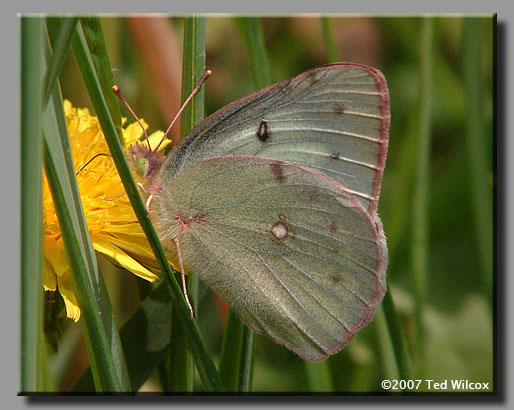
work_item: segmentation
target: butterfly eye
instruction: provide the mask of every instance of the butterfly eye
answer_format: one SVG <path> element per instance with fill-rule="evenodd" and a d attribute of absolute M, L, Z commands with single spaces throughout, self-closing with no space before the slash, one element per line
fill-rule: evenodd
<path fill-rule="evenodd" d="M 146 175 L 145 174 L 148 168 L 148 159 L 146 158 L 139 158 L 136 162 L 136 171 L 138 175 L 142 177 Z"/>

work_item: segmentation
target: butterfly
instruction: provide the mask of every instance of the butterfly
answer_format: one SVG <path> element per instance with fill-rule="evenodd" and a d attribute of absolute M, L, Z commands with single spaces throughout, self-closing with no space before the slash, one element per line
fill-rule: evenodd
<path fill-rule="evenodd" d="M 342 349 L 362 327 L 371 320 L 386 291 L 387 245 L 377 208 L 387 152 L 390 119 L 388 90 L 385 78 L 378 70 L 360 64 L 334 63 L 311 69 L 292 79 L 275 84 L 240 99 L 219 110 L 198 124 L 165 158 L 148 146 L 137 145 L 130 147 L 132 159 L 140 166 L 149 196 L 147 207 L 163 245 L 172 258 L 177 258 L 182 271 L 194 273 L 222 296 L 247 326 L 258 333 L 267 335 L 309 361 L 320 361 Z"/>

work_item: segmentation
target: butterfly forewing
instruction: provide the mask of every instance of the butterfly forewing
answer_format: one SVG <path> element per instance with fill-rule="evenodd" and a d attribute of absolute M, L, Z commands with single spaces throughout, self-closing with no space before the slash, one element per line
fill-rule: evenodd
<path fill-rule="evenodd" d="M 387 251 L 380 221 L 365 210 L 357 199 L 342 186 L 318 172 L 296 164 L 267 158 L 244 156 L 224 156 L 200 161 L 174 175 L 166 173 L 161 174 L 163 190 L 154 200 L 152 216 L 165 245 L 171 253 L 177 252 L 171 238 L 179 238 L 186 269 L 198 275 L 219 293 L 252 329 L 270 336 L 307 359 L 320 360 L 342 348 L 358 330 L 370 320 L 385 291 L 385 269 L 387 262 Z"/>
<path fill-rule="evenodd" d="M 375 215 L 387 150 L 389 121 L 389 96 L 385 79 L 379 71 L 368 67 L 352 64 L 337 63 L 310 70 L 291 80 L 279 83 L 245 97 L 223 108 L 206 119 L 187 135 L 169 157 L 164 166 L 170 174 L 174 174 L 199 160 L 220 155 L 252 155 L 279 159 L 298 163 L 323 173 L 341 184 L 360 201 L 361 205 L 371 214 Z"/>

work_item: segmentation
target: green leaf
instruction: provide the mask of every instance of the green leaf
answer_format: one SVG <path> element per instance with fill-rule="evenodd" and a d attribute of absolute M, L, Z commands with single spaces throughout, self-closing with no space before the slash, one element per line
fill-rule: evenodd
<path fill-rule="evenodd" d="M 315 363 L 307 361 L 304 361 L 309 387 L 310 392 L 333 392 L 333 385 L 331 373 L 330 368 L 330 361 L 326 360 L 320 363 Z"/>
<path fill-rule="evenodd" d="M 493 261 L 493 185 L 490 178 L 483 178 L 487 175 L 492 175 L 492 162 L 489 155 L 493 139 L 491 135 L 487 135 L 484 117 L 483 76 L 481 68 L 481 49 L 480 44 L 482 31 L 481 20 L 474 18 L 465 18 L 463 26 L 462 52 L 463 60 L 463 71 L 465 84 L 466 98 L 468 105 L 466 126 L 467 134 L 466 143 L 472 190 L 475 233 L 479 246 L 478 251 L 480 259 L 483 285 L 486 295 L 491 299 L 493 291 L 493 277 L 492 273 Z"/>
<path fill-rule="evenodd" d="M 182 79 L 182 103 L 187 99 L 205 72 L 205 37 L 206 21 L 205 17 L 193 15 L 185 19 L 184 32 Z M 172 332 L 172 345 L 165 363 L 166 371 L 162 372 L 162 379 L 167 391 L 184 392 L 192 392 L 194 388 L 194 363 L 193 358 L 186 348 L 187 342 L 183 339 L 188 336 L 177 330 L 178 320 L 174 318 Z M 203 119 L 204 111 L 204 91 L 203 86 L 193 99 L 184 109 L 181 115 L 181 126 L 180 135 L 184 136 L 198 123 Z M 187 277 L 187 291 L 195 316 L 198 315 L 198 277 L 193 273 Z"/>
<path fill-rule="evenodd" d="M 45 107 L 48 102 L 49 98 L 62 67 L 71 45 L 71 40 L 79 17 L 67 17 L 60 25 L 60 30 L 53 47 L 54 53 L 51 63 L 46 73 L 44 82 L 45 86 L 43 98 L 43 107 Z"/>
<path fill-rule="evenodd" d="M 182 94 L 181 99 L 183 103 L 186 100 L 194 89 L 205 72 L 206 68 L 205 63 L 205 41 L 206 21 L 205 17 L 194 15 L 185 19 L 184 32 L 184 49 L 182 73 Z M 181 136 L 185 135 L 197 124 L 204 118 L 204 87 L 202 87 L 191 102 L 185 108 L 181 115 Z"/>
<path fill-rule="evenodd" d="M 254 334 L 249 328 L 244 325 L 234 311 L 229 310 L 227 316 L 224 334 L 222 344 L 222 354 L 219 367 L 221 376 L 227 392 L 250 392 L 251 384 L 253 373 L 253 363 L 254 357 L 253 353 L 254 341 Z"/>
<path fill-rule="evenodd" d="M 122 147 L 116 131 L 115 124 L 111 117 L 98 77 L 80 24 L 73 40 L 73 50 L 90 96 L 111 154 L 123 184 L 125 190 L 140 224 L 147 238 L 162 272 L 170 285 L 169 289 L 174 305 L 174 313 L 178 315 L 183 330 L 187 335 L 188 346 L 194 356 L 197 369 L 207 391 L 222 391 L 222 384 L 212 359 L 208 353 L 204 342 L 200 334 L 196 321 L 190 319 L 190 312 L 181 290 L 167 261 L 164 251 L 149 217 L 133 178 Z"/>
<path fill-rule="evenodd" d="M 43 261 L 42 238 L 43 233 L 42 212 L 42 180 L 43 142 L 41 130 L 41 102 L 42 92 L 41 71 L 43 27 L 41 17 L 21 17 L 21 24 L 21 199 L 21 280 L 20 284 L 21 294 L 21 391 L 25 393 L 42 391 L 41 352 L 43 332 Z"/>
<path fill-rule="evenodd" d="M 120 330 L 120 336 L 132 385 L 133 391 L 138 391 L 150 376 L 169 348 L 170 344 L 170 332 L 172 312 L 172 307 L 169 295 L 168 283 L 164 281 L 155 288 L 142 302 L 140 306 Z M 91 370 L 89 367 L 71 390 L 77 392 L 91 391 L 93 384 Z"/>
<path fill-rule="evenodd" d="M 114 83 L 111 65 L 108 57 L 99 17 L 89 16 L 80 18 L 81 25 L 84 35 L 97 76 L 99 82 L 111 116 L 123 146 L 124 144 L 123 135 L 121 131 L 121 114 L 118 99 L 112 91 L 112 87 Z"/>
<path fill-rule="evenodd" d="M 393 346 L 393 341 L 391 337 L 391 333 L 388 328 L 386 318 L 384 312 L 384 307 L 383 304 L 377 308 L 373 322 L 376 332 L 376 338 L 380 356 L 381 364 L 381 376 L 386 379 L 392 380 L 393 379 L 399 379 L 399 363 L 397 362 Z M 389 293 L 391 289 L 390 287 L 387 292 Z"/>
<path fill-rule="evenodd" d="M 73 286 L 82 315 L 82 324 L 95 384 L 96 392 L 128 392 L 131 388 L 120 342 L 109 299 L 102 276 L 98 272 L 95 254 L 91 241 L 81 203 L 72 158 L 67 153 L 71 152 L 60 92 L 57 85 L 51 93 L 50 99 L 43 116 L 43 130 L 45 137 L 45 170 L 60 226 L 65 250 L 70 267 Z M 46 59 L 50 60 L 50 51 L 48 50 Z"/>
<path fill-rule="evenodd" d="M 420 96 L 420 109 L 419 136 L 417 153 L 416 184 L 413 203 L 413 218 L 414 222 L 412 244 L 413 278 L 415 307 L 414 320 L 416 325 L 414 343 L 415 348 L 414 360 L 417 372 L 415 376 L 420 377 L 421 365 L 423 361 L 423 312 L 425 308 L 428 270 L 429 242 L 428 210 L 430 171 L 430 162 L 432 119 L 433 69 L 434 27 L 434 20 L 431 16 L 423 19 L 421 36 L 420 57 L 421 72 L 420 85 L 421 89 Z"/>
<path fill-rule="evenodd" d="M 222 354 L 219 365 L 219 369 L 221 377 L 227 392 L 239 392 L 239 380 L 242 352 L 242 345 L 241 341 L 243 340 L 245 326 L 241 322 L 238 316 L 231 310 L 229 310 L 227 315 L 225 329 L 222 344 Z"/>
<path fill-rule="evenodd" d="M 386 294 L 382 303 L 382 307 L 385 317 L 395 357 L 396 364 L 400 380 L 406 380 L 412 379 L 412 373 L 411 362 L 405 338 L 401 327 L 401 323 L 394 304 L 390 288 Z"/>
<path fill-rule="evenodd" d="M 266 51 L 262 29 L 259 18 L 254 17 L 236 17 L 235 21 L 242 35 L 245 42 L 250 59 L 250 63 L 252 71 L 254 82 L 256 89 L 261 89 L 271 84 L 271 71 L 268 56 Z"/>
<path fill-rule="evenodd" d="M 336 62 L 341 61 L 341 57 L 335 41 L 333 36 L 330 18 L 322 15 L 321 20 L 325 44 L 327 48 L 327 56 L 328 62 Z"/>
<path fill-rule="evenodd" d="M 228 391 L 246 392 L 250 391 L 253 368 L 253 359 L 254 337 L 253 331 L 246 327 L 233 312 L 229 310 L 226 327 L 223 339 L 222 350 L 219 367 L 223 369 L 223 380 Z M 256 88 L 262 88 L 271 84 L 270 68 L 259 19 L 252 17 L 237 17 L 234 21 L 242 34 L 248 50 L 254 81 Z"/>

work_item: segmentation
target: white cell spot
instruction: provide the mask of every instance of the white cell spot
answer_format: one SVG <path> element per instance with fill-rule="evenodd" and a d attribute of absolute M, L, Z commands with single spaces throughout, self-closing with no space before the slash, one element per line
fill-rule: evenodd
<path fill-rule="evenodd" d="M 280 240 L 284 240 L 288 235 L 288 230 L 286 226 L 282 223 L 278 222 L 280 223 L 276 223 L 271 229 L 271 232 L 276 238 Z"/>

